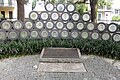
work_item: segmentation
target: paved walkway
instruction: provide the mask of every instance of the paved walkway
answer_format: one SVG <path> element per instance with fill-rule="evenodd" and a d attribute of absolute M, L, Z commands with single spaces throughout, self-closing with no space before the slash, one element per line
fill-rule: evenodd
<path fill-rule="evenodd" d="M 51 72 L 42 72 L 38 71 L 39 66 L 40 62 L 40 55 L 31 55 L 33 56 L 28 56 L 17 58 L 12 58 L 8 59 L 0 60 L 0 80 L 120 80 L 120 61 L 117 61 L 109 59 L 93 56 L 82 56 L 81 61 L 84 65 L 87 71 L 88 72 L 73 72 L 69 73 L 65 72 L 67 73 L 62 72 L 64 73 L 58 72 L 55 73 Z"/>

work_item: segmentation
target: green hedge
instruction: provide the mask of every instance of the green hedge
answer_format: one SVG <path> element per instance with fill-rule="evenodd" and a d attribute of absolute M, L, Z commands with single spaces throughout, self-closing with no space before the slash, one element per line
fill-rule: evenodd
<path fill-rule="evenodd" d="M 119 15 L 117 16 L 113 16 L 112 19 L 114 21 L 120 21 L 120 16 Z"/>
<path fill-rule="evenodd" d="M 58 47 L 73 48 L 79 48 L 81 50 L 82 54 L 90 54 L 106 57 L 110 58 L 119 59 L 120 61 L 120 42 L 114 42 L 110 40 L 110 41 L 95 40 L 91 40 L 77 39 L 73 39 L 75 40 L 71 39 L 70 40 L 64 39 L 42 39 L 40 40 L 23 40 L 11 41 L 7 41 L 0 45 L 0 58 L 4 58 L 13 56 L 26 55 L 31 54 L 29 55 L 40 53 L 42 49 L 42 48 L 47 47 Z"/>

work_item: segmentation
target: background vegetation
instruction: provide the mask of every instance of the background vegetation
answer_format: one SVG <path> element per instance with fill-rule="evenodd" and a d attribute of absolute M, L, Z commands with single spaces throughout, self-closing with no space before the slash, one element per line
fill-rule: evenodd
<path fill-rule="evenodd" d="M 120 15 L 116 16 L 113 16 L 112 19 L 114 21 L 120 21 Z"/>
<path fill-rule="evenodd" d="M 81 39 L 69 39 L 71 40 L 63 39 L 43 39 L 39 40 L 35 39 L 37 40 L 24 40 L 8 41 L 4 42 L 3 44 L 1 43 L 3 45 L 0 45 L 0 59 L 3 58 L 5 58 L 13 56 L 17 56 L 26 55 L 37 54 L 39 53 L 40 55 L 41 50 L 46 47 L 55 47 L 72 48 L 79 48 L 83 55 L 84 54 L 90 54 L 106 57 L 115 59 L 119 59 L 120 61 L 120 42 L 114 42 L 111 40 L 107 41 L 97 40 Z"/>

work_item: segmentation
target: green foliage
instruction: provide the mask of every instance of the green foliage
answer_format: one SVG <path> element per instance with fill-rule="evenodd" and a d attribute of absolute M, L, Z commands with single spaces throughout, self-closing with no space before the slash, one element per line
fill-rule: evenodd
<path fill-rule="evenodd" d="M 3 18 L 3 16 L 4 15 L 0 14 L 0 18 Z"/>
<path fill-rule="evenodd" d="M 32 11 L 36 6 L 36 4 L 38 0 L 33 0 L 32 3 Z"/>
<path fill-rule="evenodd" d="M 113 5 L 112 0 L 98 0 L 98 7 L 103 9 L 106 5 L 107 9 L 111 9 L 112 3 Z"/>
<path fill-rule="evenodd" d="M 54 3 L 56 3 L 56 0 L 49 0 L 49 2 Z"/>
<path fill-rule="evenodd" d="M 112 19 L 114 21 L 120 21 L 120 15 L 116 16 L 113 16 Z"/>
<path fill-rule="evenodd" d="M 76 10 L 81 14 L 82 14 L 88 10 L 87 5 L 83 3 L 79 3 L 81 4 L 76 4 Z"/>
<path fill-rule="evenodd" d="M 43 49 L 41 48 L 48 47 L 57 47 L 72 48 L 79 48 L 81 50 L 82 54 L 91 54 L 95 55 L 102 56 L 110 58 L 119 59 L 120 61 L 120 42 L 114 42 L 110 40 L 109 41 L 95 40 L 91 40 L 87 39 L 89 40 L 81 39 L 68 39 L 70 40 L 66 39 L 42 39 L 40 40 L 26 40 L 10 41 L 8 43 L 8 41 L 4 44 L 1 43 L 0 48 L 0 58 L 5 58 L 11 56 L 27 55 L 30 54 L 30 55 L 38 53 Z"/>

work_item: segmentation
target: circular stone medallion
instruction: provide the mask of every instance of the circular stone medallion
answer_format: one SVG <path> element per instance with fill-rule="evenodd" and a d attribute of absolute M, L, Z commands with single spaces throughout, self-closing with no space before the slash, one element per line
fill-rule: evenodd
<path fill-rule="evenodd" d="M 11 29 L 11 22 L 6 20 L 4 21 L 2 21 L 1 24 L 1 28 L 8 31 Z"/>
<path fill-rule="evenodd" d="M 72 30 L 74 27 L 74 23 L 70 22 L 68 22 L 66 27 L 67 27 L 68 30 Z"/>
<path fill-rule="evenodd" d="M 54 5 L 51 3 L 47 3 L 45 6 L 46 11 L 53 11 L 54 9 Z"/>
<path fill-rule="evenodd" d="M 67 7 L 67 11 L 69 12 L 73 12 L 77 9 L 76 8 L 74 4 L 68 4 Z"/>
<path fill-rule="evenodd" d="M 81 36 L 83 39 L 87 39 L 89 37 L 89 33 L 87 31 L 83 31 L 82 33 L 81 31 Z"/>
<path fill-rule="evenodd" d="M 29 18 L 32 20 L 37 20 L 38 18 L 38 13 L 35 11 L 31 11 L 29 15 Z"/>
<path fill-rule="evenodd" d="M 106 27 L 106 24 L 104 23 L 99 23 L 97 27 L 98 31 L 102 32 L 105 31 Z"/>
<path fill-rule="evenodd" d="M 78 38 L 79 34 L 78 31 L 72 31 L 71 33 L 71 37 L 74 38 Z"/>
<path fill-rule="evenodd" d="M 65 8 L 65 5 L 61 3 L 58 3 L 56 8 L 58 12 L 64 12 Z"/>
<path fill-rule="evenodd" d="M 59 21 L 59 22 L 56 23 L 56 28 L 59 29 L 59 30 L 64 28 L 64 23 Z"/>
<path fill-rule="evenodd" d="M 109 40 L 111 36 L 109 33 L 104 33 L 100 36 L 102 36 L 102 40 Z"/>
<path fill-rule="evenodd" d="M 79 22 L 78 24 L 77 22 L 77 29 L 79 30 L 83 30 L 85 28 L 85 24 L 83 22 Z"/>
<path fill-rule="evenodd" d="M 44 27 L 44 23 L 41 21 L 37 21 L 35 24 L 36 28 L 38 29 L 42 29 Z"/>
<path fill-rule="evenodd" d="M 41 33 L 40 34 L 42 38 L 48 38 L 49 36 L 49 32 L 46 30 L 41 30 Z"/>
<path fill-rule="evenodd" d="M 32 29 L 33 27 L 33 23 L 30 21 L 26 21 L 25 24 L 25 28 L 28 29 Z"/>
<path fill-rule="evenodd" d="M 61 32 L 61 38 L 68 38 L 69 34 L 69 32 L 65 30 Z"/>
<path fill-rule="evenodd" d="M 113 34 L 113 40 L 117 42 L 120 41 L 120 33 L 117 33 Z"/>
<path fill-rule="evenodd" d="M 23 22 L 19 20 L 16 20 L 13 24 L 13 28 L 17 30 L 19 30 L 23 28 Z"/>

